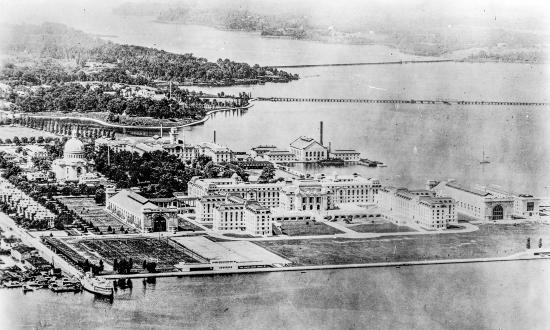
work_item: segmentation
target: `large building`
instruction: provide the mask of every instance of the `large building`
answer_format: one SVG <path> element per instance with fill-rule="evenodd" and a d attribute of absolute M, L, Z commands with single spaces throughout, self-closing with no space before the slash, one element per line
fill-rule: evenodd
<path fill-rule="evenodd" d="M 169 143 L 162 146 L 168 153 L 176 156 L 184 162 L 191 162 L 196 159 L 199 153 L 199 149 L 194 146 L 185 143 L 185 139 L 183 131 L 179 134 L 177 128 L 172 128 L 170 131 L 170 138 Z"/>
<path fill-rule="evenodd" d="M 203 142 L 198 145 L 199 154 L 210 157 L 214 163 L 229 162 L 233 160 L 232 156 L 232 152 L 229 148 L 225 147 L 213 142 Z"/>
<path fill-rule="evenodd" d="M 253 200 L 257 202 L 262 206 L 272 210 L 277 209 L 286 213 L 296 211 L 306 211 L 310 213 L 320 214 L 333 209 L 340 204 L 374 204 L 376 195 L 380 186 L 378 179 L 366 179 L 357 175 L 347 176 L 333 176 L 309 180 L 299 180 L 261 184 L 243 182 L 236 174 L 232 178 L 202 179 L 198 177 L 192 178 L 188 184 L 188 192 L 189 198 L 197 198 L 197 220 L 204 223 L 210 223 L 214 220 L 212 213 L 216 205 L 228 195 L 238 196 L 244 199 Z"/>
<path fill-rule="evenodd" d="M 188 193 L 190 197 L 201 197 L 209 195 L 224 195 L 229 194 L 238 195 L 243 198 L 255 200 L 265 207 L 271 208 L 278 207 L 279 203 L 279 193 L 281 189 L 285 184 L 284 182 L 269 183 L 265 184 L 244 182 L 238 175 L 234 174 L 231 178 L 203 179 L 194 176 L 188 183 Z"/>
<path fill-rule="evenodd" d="M 125 189 L 117 192 L 114 188 L 106 188 L 106 209 L 120 220 L 143 232 L 177 231 L 178 227 L 179 219 L 177 215 L 179 210 L 175 207 L 171 207 L 163 208 L 156 205 L 148 199 L 129 189 Z"/>
<path fill-rule="evenodd" d="M 295 154 L 289 151 L 283 150 L 274 150 L 264 153 L 264 159 L 273 163 L 288 163 L 296 161 L 296 159 Z"/>
<path fill-rule="evenodd" d="M 535 219 L 539 219 L 539 211 L 540 199 L 534 197 L 530 195 L 522 194 L 516 195 L 494 187 L 479 186 L 471 187 L 467 187 L 459 184 L 453 180 L 441 182 L 432 189 L 439 195 L 446 195 L 451 197 L 457 201 L 457 212 L 476 219 L 485 221 L 500 220 L 509 220 L 517 218 Z"/>
<path fill-rule="evenodd" d="M 450 225 L 457 225 L 457 216 L 455 207 L 456 203 L 451 197 L 437 197 L 434 191 L 426 190 L 410 190 L 403 188 L 384 187 L 379 189 L 376 200 L 381 212 L 386 219 L 398 224 L 411 225 L 418 225 L 427 229 L 436 230 L 446 229 Z"/>
<path fill-rule="evenodd" d="M 284 187 L 281 192 L 279 206 L 283 211 L 313 211 L 319 213 L 334 208 L 333 198 L 331 191 L 327 188 L 323 186 L 321 182 L 314 180 L 309 181 L 298 181 Z"/>
<path fill-rule="evenodd" d="M 61 183 L 68 182 L 78 182 L 81 176 L 84 174 L 92 171 L 92 165 L 86 160 L 85 156 L 84 143 L 77 138 L 76 130 L 74 130 L 72 134 L 72 138 L 65 143 L 63 154 L 63 158 L 54 160 L 52 164 L 52 170 L 55 174 L 57 181 Z"/>
<path fill-rule="evenodd" d="M 242 198 L 238 196 L 227 195 L 224 199 L 215 203 L 213 211 L 213 230 L 220 232 L 226 232 L 266 236 L 272 235 L 272 225 L 270 209 L 263 206 L 255 201 Z"/>
<path fill-rule="evenodd" d="M 329 154 L 331 158 L 337 158 L 343 160 L 343 161 L 352 163 L 359 162 L 360 158 L 360 152 L 357 151 L 352 149 L 337 149 L 335 150 L 331 150 Z"/>
<path fill-rule="evenodd" d="M 328 157 L 328 151 L 326 147 L 312 138 L 302 136 L 293 141 L 290 145 L 289 149 L 291 153 L 293 153 L 297 161 L 302 162 L 315 162 L 329 158 Z"/>

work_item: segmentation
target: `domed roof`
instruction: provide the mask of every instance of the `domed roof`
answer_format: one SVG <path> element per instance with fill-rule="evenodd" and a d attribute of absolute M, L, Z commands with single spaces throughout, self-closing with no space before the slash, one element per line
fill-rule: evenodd
<path fill-rule="evenodd" d="M 84 144 L 79 139 L 75 138 L 70 138 L 66 143 L 64 147 L 64 155 L 73 154 L 79 154 L 84 153 Z"/>
<path fill-rule="evenodd" d="M 68 155 L 75 154 L 83 154 L 84 152 L 84 143 L 77 138 L 76 135 L 76 131 L 73 131 L 72 136 L 72 138 L 67 141 L 64 147 L 64 156 L 67 157 Z"/>

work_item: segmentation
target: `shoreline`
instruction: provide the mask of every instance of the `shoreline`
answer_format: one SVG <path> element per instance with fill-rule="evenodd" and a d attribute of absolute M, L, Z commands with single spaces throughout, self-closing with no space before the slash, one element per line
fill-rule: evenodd
<path fill-rule="evenodd" d="M 546 257 L 531 255 L 527 255 L 526 252 L 519 254 L 503 257 L 483 258 L 461 259 L 449 259 L 420 261 L 394 262 L 351 264 L 319 265 L 298 266 L 274 268 L 263 268 L 217 271 L 170 272 L 160 273 L 126 274 L 101 275 L 108 280 L 125 279 L 150 278 L 197 276 L 209 276 L 222 275 L 245 274 L 261 273 L 282 272 L 313 271 L 322 270 L 347 269 L 370 268 L 395 267 L 420 266 L 457 264 L 480 263 L 496 262 L 519 261 L 542 260 L 549 260 L 550 257 Z"/>
<path fill-rule="evenodd" d="M 93 122 L 100 125 L 108 128 L 121 129 L 153 130 L 168 129 L 175 127 L 176 128 L 181 128 L 185 127 L 194 126 L 205 122 L 210 118 L 212 114 L 223 111 L 238 110 L 245 110 L 249 109 L 255 105 L 249 104 L 243 107 L 225 108 L 216 109 L 208 111 L 202 119 L 196 120 L 186 124 L 170 126 L 158 126 L 120 125 L 106 122 L 100 119 L 85 117 L 61 116 L 33 115 L 27 115 L 32 118 L 66 120 L 89 121 Z"/>
<path fill-rule="evenodd" d="M 383 262 L 351 264 L 309 265 L 283 267 L 239 269 L 228 270 L 188 271 L 181 271 L 157 273 L 117 274 L 101 275 L 101 277 L 111 280 L 120 279 L 194 276 L 202 276 L 244 274 L 277 272 L 327 270 L 338 269 L 372 268 L 389 267 L 396 267 L 438 265 L 513 261 L 542 260 L 550 260 L 550 250 L 546 249 L 532 249 L 526 251 L 507 256 L 501 257 L 470 258 L 452 259 L 426 260 Z M 74 276 L 79 276 L 81 272 L 41 242 L 39 238 L 31 235 L 28 231 L 17 226 L 11 217 L 4 213 L 0 212 L 0 227 L 4 228 L 4 233 L 10 233 L 21 239 L 24 244 L 28 244 L 38 249 L 41 255 L 47 260 L 52 260 L 67 273 Z M 541 252 L 543 255 L 535 255 L 536 252 Z M 12 230 L 8 230 L 11 226 Z"/>

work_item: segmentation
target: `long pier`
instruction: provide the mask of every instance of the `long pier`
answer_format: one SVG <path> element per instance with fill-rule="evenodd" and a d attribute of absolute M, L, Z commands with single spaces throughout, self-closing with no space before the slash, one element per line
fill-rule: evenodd
<path fill-rule="evenodd" d="M 366 62 L 344 63 L 339 63 L 317 64 L 309 64 L 287 65 L 273 65 L 267 67 L 276 68 L 299 68 L 322 67 L 349 66 L 355 66 L 378 65 L 389 65 L 410 64 L 433 63 L 449 62 L 453 62 L 456 60 L 448 59 L 441 59 L 439 60 L 405 60 L 395 61 L 373 62 Z"/>
<path fill-rule="evenodd" d="M 546 106 L 550 105 L 550 102 L 530 102 L 508 101 L 491 101 L 473 100 L 469 101 L 463 100 L 418 100 L 412 99 L 408 100 L 402 99 L 367 99 L 345 98 L 305 98 L 283 97 L 259 97 L 254 99 L 257 101 L 282 102 L 312 102 L 335 103 L 376 103 L 399 104 L 437 104 L 450 105 L 454 104 L 459 105 L 497 105 L 520 106 Z"/>

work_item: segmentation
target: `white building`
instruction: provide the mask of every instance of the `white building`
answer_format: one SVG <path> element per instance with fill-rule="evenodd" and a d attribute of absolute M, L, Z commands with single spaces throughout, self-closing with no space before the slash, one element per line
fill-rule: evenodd
<path fill-rule="evenodd" d="M 379 180 L 374 178 L 367 178 L 357 175 L 338 175 L 334 174 L 334 175 L 320 179 L 322 185 L 330 190 L 335 204 L 349 203 L 370 204 L 375 204 L 378 191 L 381 187 Z"/>
<path fill-rule="evenodd" d="M 162 146 L 168 153 L 176 156 L 184 162 L 191 162 L 198 157 L 199 151 L 196 147 L 185 143 L 185 139 L 183 131 L 179 134 L 177 128 L 171 128 L 170 133 L 170 138 L 169 143 Z"/>
<path fill-rule="evenodd" d="M 276 163 L 287 163 L 296 161 L 296 159 L 295 154 L 289 151 L 283 150 L 273 150 L 265 153 L 264 154 L 264 159 L 271 162 Z"/>
<path fill-rule="evenodd" d="M 216 203 L 213 212 L 213 230 L 220 232 L 229 232 L 233 233 L 268 236 L 272 236 L 272 228 L 271 213 L 269 209 L 252 200 L 249 200 L 236 196 L 227 195 L 223 201 Z"/>
<path fill-rule="evenodd" d="M 515 218 L 538 219 L 539 213 L 540 199 L 536 198 L 531 195 L 521 194 L 517 195 L 500 189 L 495 187 L 477 186 L 472 188 L 463 186 L 453 180 L 445 182 L 441 182 L 434 187 L 434 191 L 438 194 L 445 194 L 454 198 L 457 202 L 457 212 L 479 220 L 489 221 L 494 220 L 510 220 Z"/>
<path fill-rule="evenodd" d="M 330 157 L 333 158 L 337 158 L 345 161 L 346 162 L 359 162 L 360 158 L 360 154 L 358 151 L 351 149 L 345 149 L 337 150 L 339 149 L 330 151 Z"/>
<path fill-rule="evenodd" d="M 159 207 L 144 197 L 131 190 L 126 189 L 116 192 L 114 188 L 106 188 L 106 209 L 120 220 L 130 225 L 143 232 L 177 231 L 178 227 L 178 219 L 177 215 L 178 211 L 176 207 L 166 208 Z"/>
<path fill-rule="evenodd" d="M 410 190 L 403 188 L 384 187 L 379 189 L 377 197 L 377 204 L 385 218 L 397 224 L 415 224 L 428 229 L 440 230 L 445 229 L 450 225 L 455 225 L 458 223 L 454 200 L 449 197 L 436 197 L 435 192 L 428 190 Z"/>
<path fill-rule="evenodd" d="M 199 154 L 210 157 L 214 163 L 227 162 L 232 161 L 232 151 L 228 148 L 212 142 L 204 142 L 198 145 L 199 150 Z"/>
<path fill-rule="evenodd" d="M 320 182 L 311 180 L 312 181 L 298 181 L 290 185 L 285 186 L 282 190 L 280 196 L 279 208 L 286 211 L 307 211 L 320 212 L 334 208 L 334 206 L 331 191 L 322 185 Z"/>
<path fill-rule="evenodd" d="M 193 177 L 188 183 L 188 195 L 191 197 L 201 197 L 209 195 L 224 195 L 228 194 L 237 195 L 243 198 L 255 200 L 264 206 L 269 208 L 278 207 L 279 203 L 279 193 L 281 189 L 285 184 L 284 182 L 268 183 L 264 184 L 258 183 L 248 183 L 243 181 L 238 175 L 235 174 L 230 178 L 202 179 L 198 177 Z"/>
<path fill-rule="evenodd" d="M 513 200 L 506 197 L 499 197 L 478 189 L 462 186 L 453 181 L 449 182 L 442 182 L 432 189 L 439 195 L 448 195 L 457 201 L 457 212 L 479 220 L 494 220 L 511 219 L 513 210 Z"/>
<path fill-rule="evenodd" d="M 315 162 L 329 158 L 328 157 L 328 152 L 327 148 L 312 138 L 302 136 L 298 138 L 291 143 L 289 148 L 290 152 L 294 154 L 297 161 L 302 162 Z"/>
<path fill-rule="evenodd" d="M 264 184 L 243 182 L 236 174 L 232 178 L 202 179 L 198 177 L 192 178 L 188 184 L 188 197 L 193 198 L 198 198 L 197 205 L 197 220 L 206 223 L 212 222 L 212 214 L 214 206 L 228 194 L 257 201 L 260 205 L 273 210 L 279 208 L 287 213 L 291 211 L 306 211 L 318 214 L 328 210 L 334 209 L 340 204 L 358 204 L 363 205 L 375 203 L 375 198 L 381 183 L 376 179 L 367 179 L 357 175 L 347 176 L 340 176 L 336 175 L 317 179 L 269 183 Z"/>
<path fill-rule="evenodd" d="M 67 141 L 64 147 L 63 158 L 54 160 L 52 164 L 52 170 L 55 174 L 57 181 L 61 183 L 66 182 L 78 182 L 81 175 L 90 172 L 92 168 L 91 164 L 85 159 L 84 144 L 76 137 L 76 130 L 73 129 L 72 138 Z"/>

